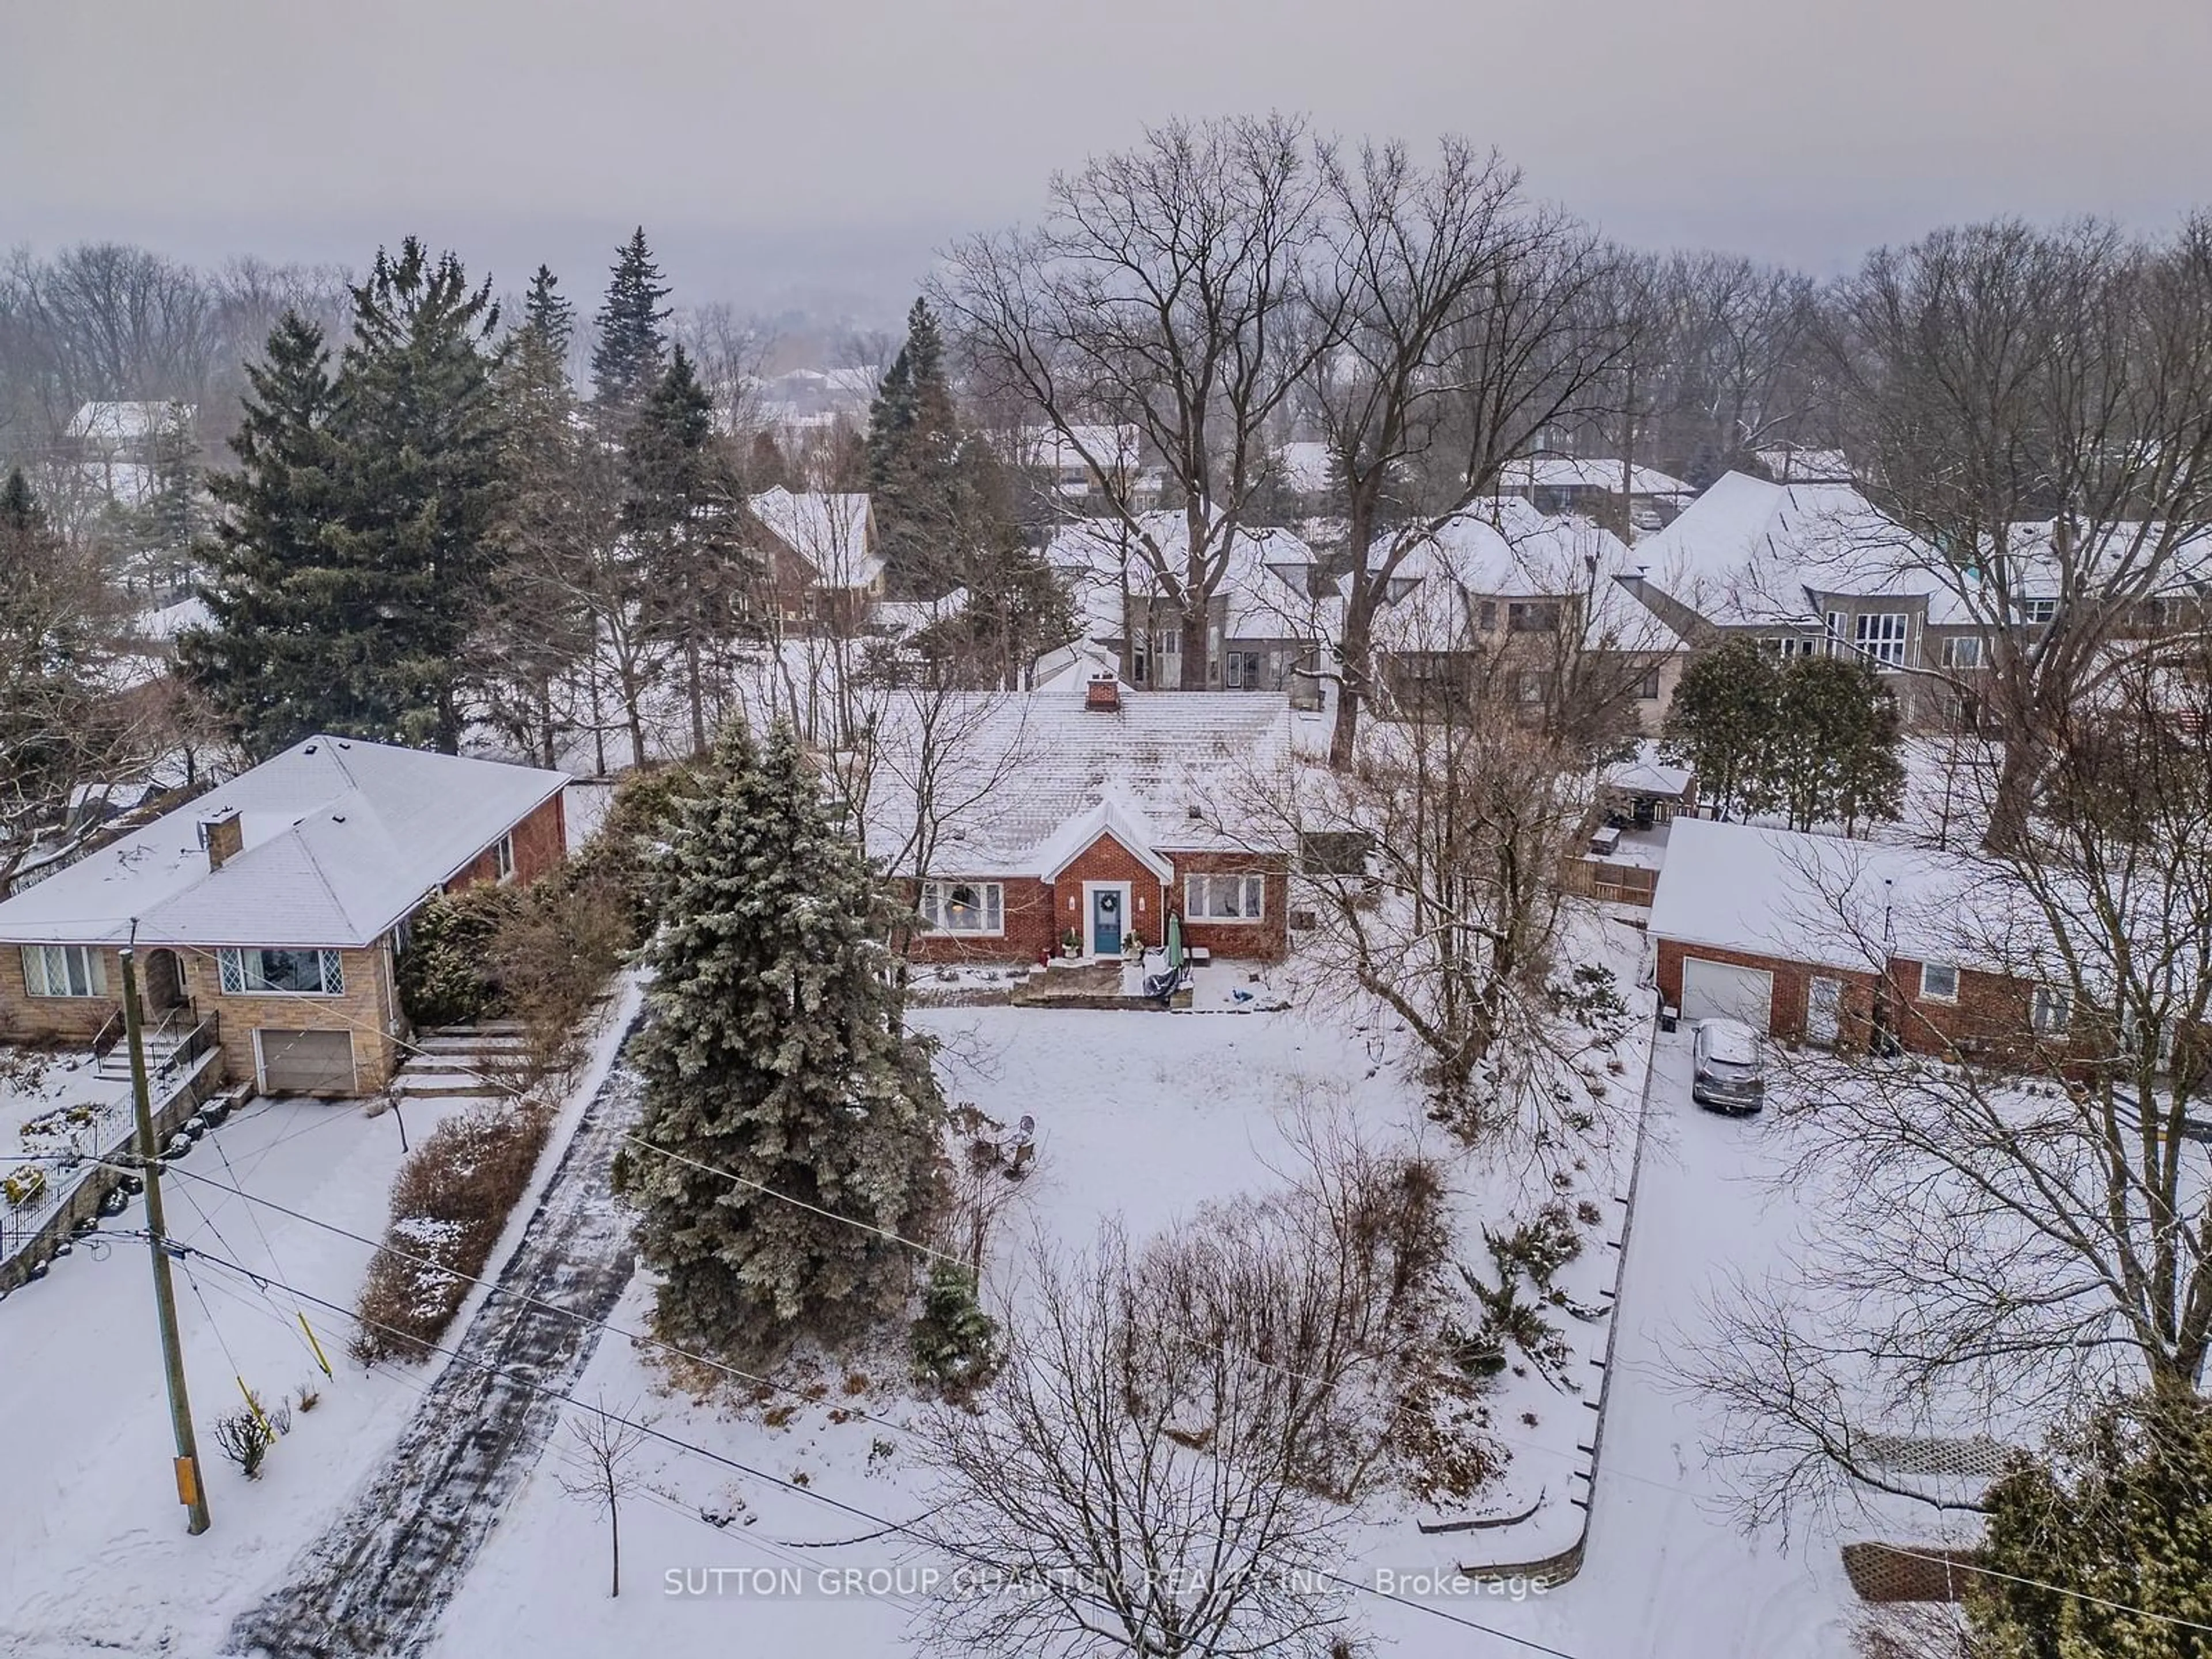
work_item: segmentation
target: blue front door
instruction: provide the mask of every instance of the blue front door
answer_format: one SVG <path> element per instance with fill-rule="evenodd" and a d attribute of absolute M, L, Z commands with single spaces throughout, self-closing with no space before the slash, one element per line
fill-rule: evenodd
<path fill-rule="evenodd" d="M 1103 956 L 1118 953 L 1121 948 L 1123 922 L 1121 912 L 1122 896 L 1119 890 L 1109 890 L 1093 892 L 1093 953 Z"/>

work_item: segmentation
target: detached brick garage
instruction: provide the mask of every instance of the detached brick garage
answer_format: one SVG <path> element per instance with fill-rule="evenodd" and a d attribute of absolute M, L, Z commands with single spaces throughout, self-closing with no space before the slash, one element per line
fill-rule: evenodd
<path fill-rule="evenodd" d="M 1729 1016 L 1782 1039 L 1859 1046 L 1869 1040 L 1877 1018 L 1907 1048 L 1930 1053 L 2063 1036 L 2072 1012 L 2063 993 L 1997 970 L 1976 942 L 1984 931 L 1973 900 L 1984 878 L 1966 859 L 1922 849 L 1695 819 L 1674 820 L 1649 927 L 1656 945 L 1656 979 L 1662 999 L 1686 1020 Z"/>

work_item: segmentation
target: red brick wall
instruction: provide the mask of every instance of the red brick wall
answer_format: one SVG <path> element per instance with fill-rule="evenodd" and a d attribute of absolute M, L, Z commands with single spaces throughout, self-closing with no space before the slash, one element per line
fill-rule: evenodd
<path fill-rule="evenodd" d="M 1164 933 L 1164 892 L 1161 880 L 1132 852 L 1109 835 L 1103 835 L 1061 872 L 1052 885 L 1055 939 L 1071 927 L 1088 939 L 1084 894 L 1085 882 L 1127 882 L 1130 889 L 1129 913 L 1124 917 L 1124 932 L 1136 931 L 1149 947 L 1161 942 Z"/>
<path fill-rule="evenodd" d="M 1920 997 L 1921 963 L 1899 957 L 1891 963 L 1890 1023 L 1905 1048 L 1917 1052 L 1936 1054 L 1961 1042 L 2001 1049 L 2026 1041 L 2033 987 L 2017 979 L 1961 968 L 1957 1001 L 1944 1004 Z M 1658 941 L 1656 981 L 1665 1001 L 1680 1007 L 1686 957 L 1767 970 L 1773 977 L 1770 1027 L 1776 1036 L 1799 1039 L 1804 1035 L 1810 978 L 1837 978 L 1845 984 L 1841 1040 L 1853 1047 L 1867 1041 L 1880 977 L 1870 970 L 1815 967 L 1765 955 L 1662 939 Z"/>
<path fill-rule="evenodd" d="M 563 795 L 556 793 L 513 827 L 516 881 L 526 884 L 559 866 L 567 856 Z M 449 891 L 496 880 L 493 846 L 489 846 L 445 884 Z"/>
<path fill-rule="evenodd" d="M 1187 942 L 1223 957 L 1274 961 L 1287 955 L 1288 860 L 1284 856 L 1234 853 L 1181 853 L 1171 855 L 1176 875 L 1170 900 L 1176 914 L 1182 915 L 1186 895 L 1183 878 L 1196 873 L 1261 873 L 1265 878 L 1261 917 L 1258 923 L 1197 921 L 1183 915 L 1183 935 Z"/>
<path fill-rule="evenodd" d="M 908 954 L 911 960 L 930 963 L 1034 963 L 1042 953 L 1055 951 L 1058 931 L 1054 921 L 1052 890 L 1030 875 L 974 878 L 998 881 L 1003 888 L 1003 933 L 991 936 L 955 935 L 922 931 L 912 940 Z"/>

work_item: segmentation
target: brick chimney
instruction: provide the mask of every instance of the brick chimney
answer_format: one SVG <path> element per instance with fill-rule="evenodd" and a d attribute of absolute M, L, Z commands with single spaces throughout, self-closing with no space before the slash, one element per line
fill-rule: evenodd
<path fill-rule="evenodd" d="M 199 826 L 201 842 L 206 849 L 210 871 L 219 870 L 228 860 L 242 852 L 242 823 L 238 811 L 233 808 L 201 820 Z"/>
<path fill-rule="evenodd" d="M 1119 712 L 1121 706 L 1119 678 L 1110 672 L 1094 676 L 1087 681 L 1085 708 L 1092 711 Z"/>

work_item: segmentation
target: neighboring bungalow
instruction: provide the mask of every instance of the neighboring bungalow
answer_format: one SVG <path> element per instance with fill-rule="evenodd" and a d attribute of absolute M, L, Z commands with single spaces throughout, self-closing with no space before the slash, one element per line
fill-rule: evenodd
<path fill-rule="evenodd" d="M 870 496 L 865 493 L 793 492 L 780 486 L 748 498 L 747 507 L 759 532 L 755 541 L 766 563 L 769 602 L 779 621 L 787 624 L 817 624 L 853 632 L 860 628 L 884 592 L 884 562 L 878 554 Z"/>
<path fill-rule="evenodd" d="M 1021 694 L 969 693 L 931 710 L 927 732 L 890 711 L 876 731 L 877 760 L 862 816 L 869 854 L 914 884 L 925 930 L 913 947 L 918 960 L 1029 963 L 1059 954 L 1072 929 L 1080 956 L 1109 957 L 1122 952 L 1132 934 L 1158 946 L 1170 914 L 1180 918 L 1186 945 L 1224 957 L 1279 960 L 1287 951 L 1289 848 L 1257 844 L 1231 828 L 1243 821 L 1233 803 L 1239 771 L 1288 754 L 1291 715 L 1284 696 L 1133 690 L 1108 672 Z M 935 768 L 924 791 L 918 758 L 925 741 L 934 745 Z M 925 794 L 932 811 L 917 830 Z"/>
<path fill-rule="evenodd" d="M 1334 641 L 1340 603 L 1316 551 L 1289 529 L 1238 530 L 1208 610 L 1206 690 L 1296 693 L 1304 703 L 1317 700 L 1317 670 Z M 1112 654 L 1122 678 L 1133 687 L 1165 690 L 1182 690 L 1186 641 L 1182 608 L 1153 565 L 1137 532 L 1118 520 L 1098 519 L 1067 526 L 1051 542 L 1045 558 L 1068 582 L 1085 641 Z M 1143 536 L 1176 561 L 1188 533 L 1182 514 L 1160 511 L 1140 517 Z"/>
<path fill-rule="evenodd" d="M 1755 451 L 1755 459 L 1770 479 L 1780 483 L 1854 483 L 1854 476 L 1845 453 L 1839 449 L 1783 445 Z"/>
<path fill-rule="evenodd" d="M 136 941 L 148 1021 L 157 1028 L 216 1017 L 228 1071 L 265 1091 L 350 1096 L 380 1090 L 397 1065 L 407 1026 L 397 998 L 394 969 L 412 915 L 433 894 L 482 882 L 526 882 L 559 865 L 566 853 L 562 774 L 326 736 L 311 738 L 0 904 L 0 1039 L 97 1044 L 118 1021 L 122 988 L 117 947 Z"/>
<path fill-rule="evenodd" d="M 1863 1047 L 1879 1026 L 1909 1050 L 1968 1052 L 2065 1036 L 2073 1015 L 2069 993 L 2021 974 L 2034 959 L 2033 920 L 1996 915 L 1986 871 L 1963 857 L 1924 849 L 1679 817 L 1672 824 L 1650 921 L 1660 996 L 1686 1020 L 1725 1016 L 1785 1039 Z"/>
<path fill-rule="evenodd" d="M 1499 475 L 1498 494 L 1521 497 L 1545 514 L 1573 514 L 1641 531 L 1657 531 L 1687 506 L 1697 493 L 1686 482 L 1651 468 L 1624 463 L 1617 459 L 1542 454 L 1509 462 Z"/>
<path fill-rule="evenodd" d="M 1542 514 L 1525 500 L 1500 495 L 1445 522 L 1392 568 L 1373 633 L 1380 678 L 1390 694 L 1386 706 L 1411 714 L 1435 708 L 1438 698 L 1483 693 L 1519 704 L 1533 720 L 1554 704 L 1565 683 L 1577 684 L 1584 698 L 1632 702 L 1638 729 L 1656 734 L 1687 653 L 1684 641 L 1650 610 L 1626 600 L 1615 578 L 1630 568 L 1631 555 L 1618 536 L 1584 519 Z M 1380 568 L 1396 544 L 1386 538 L 1370 549 L 1370 568 Z"/>

